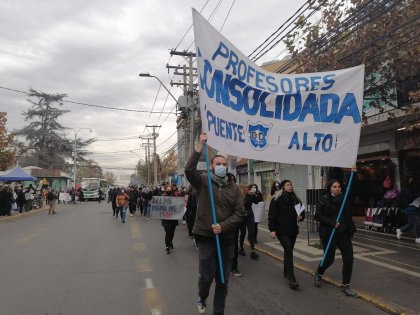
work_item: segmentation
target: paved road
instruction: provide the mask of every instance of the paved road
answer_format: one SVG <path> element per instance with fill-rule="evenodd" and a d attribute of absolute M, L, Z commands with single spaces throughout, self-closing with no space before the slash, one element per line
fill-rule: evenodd
<path fill-rule="evenodd" d="M 158 221 L 146 221 L 138 216 L 128 219 L 125 224 L 113 217 L 109 205 L 103 203 L 88 202 L 75 205 L 58 205 L 58 215 L 48 215 L 44 212 L 17 220 L 0 222 L 0 280 L 0 314 L 72 315 L 77 314 L 156 314 L 180 315 L 196 314 L 197 284 L 197 253 L 192 242 L 187 236 L 186 227 L 181 225 L 177 229 L 174 243 L 175 249 L 171 255 L 164 255 L 163 230 Z M 282 267 L 278 262 L 267 256 L 262 256 L 260 261 L 254 261 L 247 257 L 240 257 L 240 270 L 245 274 L 242 278 L 231 277 L 226 315 L 251 314 L 271 315 L 283 314 L 385 314 L 378 309 L 358 299 L 347 298 L 335 287 L 326 284 L 320 289 L 313 288 L 310 275 L 298 271 L 297 276 L 302 288 L 298 291 L 290 290 L 282 276 Z"/>
<path fill-rule="evenodd" d="M 354 287 L 379 297 L 386 303 L 399 305 L 394 309 L 411 310 L 415 313 L 420 313 L 420 301 L 417 297 L 420 289 L 420 245 L 414 243 L 414 239 L 404 238 L 398 241 L 394 235 L 371 232 L 366 232 L 359 228 L 353 239 L 355 257 L 352 283 Z M 308 245 L 306 223 L 300 225 L 300 233 L 295 252 L 295 261 L 303 265 L 311 270 L 315 270 L 323 255 L 322 250 Z M 266 222 L 262 222 L 260 226 L 261 246 L 267 248 L 277 255 L 283 256 L 282 250 L 278 243 L 269 238 Z M 341 274 L 342 262 L 337 249 L 337 261 L 326 273 L 338 281 L 341 281 Z M 310 238 L 311 245 L 320 241 L 317 233 L 311 233 Z"/>

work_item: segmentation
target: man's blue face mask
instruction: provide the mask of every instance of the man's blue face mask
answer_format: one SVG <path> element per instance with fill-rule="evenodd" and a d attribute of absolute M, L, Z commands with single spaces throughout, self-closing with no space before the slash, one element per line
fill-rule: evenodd
<path fill-rule="evenodd" d="M 214 174 L 217 176 L 222 178 L 226 176 L 227 170 L 226 166 L 222 165 L 216 165 L 214 168 Z"/>

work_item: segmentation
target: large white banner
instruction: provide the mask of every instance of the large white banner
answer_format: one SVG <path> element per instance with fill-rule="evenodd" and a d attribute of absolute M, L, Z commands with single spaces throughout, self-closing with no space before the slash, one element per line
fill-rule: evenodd
<path fill-rule="evenodd" d="M 363 99 L 364 65 L 342 70 L 302 74 L 283 74 L 267 72 L 251 61 L 206 21 L 194 8 L 193 19 L 197 58 L 199 93 L 203 130 L 208 133 L 208 144 L 220 151 L 237 156 L 259 160 L 297 164 L 348 167 L 355 165 L 360 136 L 361 118 Z"/>

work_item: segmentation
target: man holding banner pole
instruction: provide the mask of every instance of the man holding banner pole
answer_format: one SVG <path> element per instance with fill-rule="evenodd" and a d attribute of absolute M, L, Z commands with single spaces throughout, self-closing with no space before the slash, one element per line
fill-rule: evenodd
<path fill-rule="evenodd" d="M 234 231 L 240 224 L 245 216 L 245 212 L 242 195 L 238 186 L 227 179 L 227 161 L 223 156 L 217 155 L 212 158 L 210 165 L 211 171 L 209 180 L 197 170 L 197 165 L 207 139 L 207 133 L 202 133 L 193 153 L 185 166 L 185 173 L 189 182 L 198 192 L 198 202 L 196 218 L 193 230 L 199 251 L 199 278 L 198 285 L 199 293 L 198 310 L 200 314 L 205 314 L 207 306 L 206 301 L 214 278 L 216 285 L 213 304 L 213 314 L 222 315 L 224 311 L 228 289 L 228 282 L 234 254 Z M 211 202 L 214 202 L 217 222 L 213 222 Z M 214 201 L 210 200 L 209 181 L 214 193 Z M 215 240 L 218 236 L 220 243 L 220 258 L 218 254 L 219 250 Z M 218 262 L 219 257 L 222 261 L 222 268 Z"/>

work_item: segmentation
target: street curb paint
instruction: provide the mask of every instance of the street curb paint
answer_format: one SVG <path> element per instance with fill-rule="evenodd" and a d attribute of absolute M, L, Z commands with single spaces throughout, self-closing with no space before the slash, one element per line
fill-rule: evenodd
<path fill-rule="evenodd" d="M 414 311 L 400 305 L 392 303 L 388 303 L 381 298 L 369 293 L 353 287 L 354 291 L 356 291 L 361 299 L 392 315 L 413 315 L 418 313 Z M 269 251 L 270 250 L 263 249 L 256 245 L 255 248 L 258 251 L 279 261 L 284 261 L 281 257 Z M 339 282 L 332 278 L 324 275 L 321 279 L 325 282 L 333 285 L 337 287 L 341 287 Z M 294 267 L 300 270 L 313 276 L 315 272 L 300 264 L 294 263 Z M 249 242 L 245 242 L 248 246 L 249 246 Z"/>
<path fill-rule="evenodd" d="M 29 211 L 31 212 L 26 212 L 18 214 L 15 214 L 10 216 L 6 216 L 2 218 L 0 218 L 0 222 L 14 221 L 15 220 L 22 218 L 28 217 L 41 212 L 48 210 L 48 206 L 38 209 Z"/>

